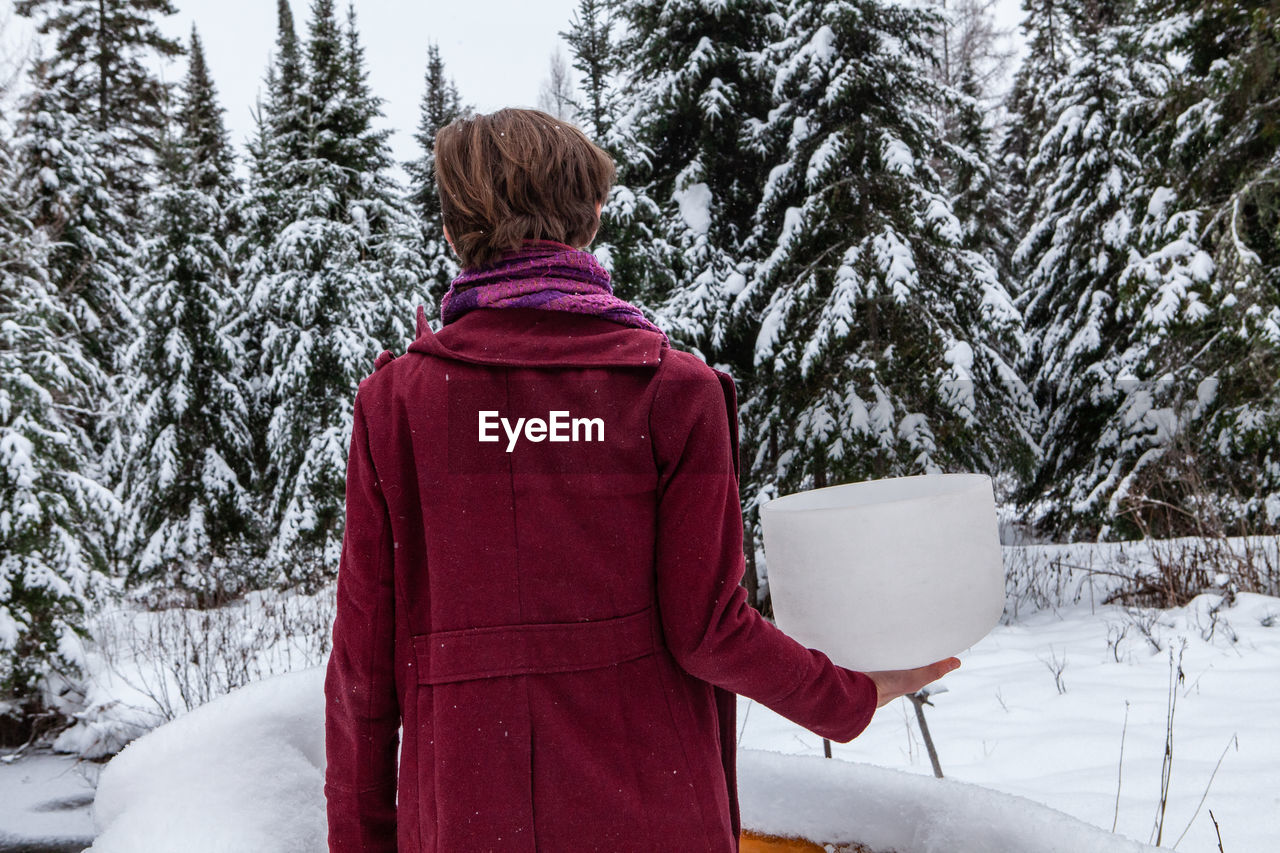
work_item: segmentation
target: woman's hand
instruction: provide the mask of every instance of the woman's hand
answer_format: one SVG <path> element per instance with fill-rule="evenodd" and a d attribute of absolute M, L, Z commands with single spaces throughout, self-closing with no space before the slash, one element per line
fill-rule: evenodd
<path fill-rule="evenodd" d="M 875 682 L 878 694 L 877 708 L 882 707 L 892 700 L 904 695 L 913 693 L 959 667 L 960 663 L 959 658 L 952 657 L 915 669 L 878 671 L 865 673 Z"/>

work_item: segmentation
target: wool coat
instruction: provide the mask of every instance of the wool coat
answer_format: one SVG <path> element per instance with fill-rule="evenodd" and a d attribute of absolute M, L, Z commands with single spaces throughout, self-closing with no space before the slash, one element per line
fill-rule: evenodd
<path fill-rule="evenodd" d="M 475 309 L 433 333 L 419 308 L 417 337 L 399 358 L 385 352 L 356 395 L 346 486 L 346 524 L 337 585 L 337 606 L 326 678 L 326 793 L 330 851 L 445 853 L 477 851 L 737 851 L 739 827 L 735 769 L 735 693 L 750 697 L 818 734 L 844 743 L 864 731 L 878 697 L 872 680 L 804 647 L 759 615 L 746 601 L 735 384 L 732 379 L 654 332 L 587 315 L 531 308 Z"/>

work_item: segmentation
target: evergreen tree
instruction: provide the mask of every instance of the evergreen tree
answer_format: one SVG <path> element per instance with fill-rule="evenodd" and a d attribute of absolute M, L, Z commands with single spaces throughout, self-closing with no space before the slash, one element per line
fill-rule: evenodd
<path fill-rule="evenodd" d="M 127 290 L 136 269 L 132 263 L 131 220 L 118 204 L 96 152 L 95 133 L 66 108 L 75 98 L 48 74 L 48 65 L 38 61 L 32 67 L 30 88 L 22 106 L 22 120 L 15 143 L 18 168 L 32 222 L 52 247 L 47 261 L 50 283 L 70 309 L 85 338 L 84 348 L 106 373 L 113 372 L 115 351 L 127 342 L 135 321 Z"/>
<path fill-rule="evenodd" d="M 560 33 L 570 47 L 574 67 L 582 73 L 586 99 L 579 120 L 584 133 L 613 157 L 617 170 L 616 180 L 602 209 L 600 228 L 591 247 L 593 253 L 610 273 L 615 293 L 639 306 L 651 308 L 674 288 L 675 249 L 667 243 L 662 209 L 647 193 L 653 152 L 635 138 L 635 126 L 623 120 L 624 99 L 620 88 L 623 84 L 622 52 L 614 37 L 615 21 L 613 4 L 599 0 L 580 0 L 569 30 Z"/>
<path fill-rule="evenodd" d="M 608 139 L 616 118 L 618 96 L 614 79 L 618 65 L 618 54 L 612 35 L 612 23 L 608 0 L 579 0 L 568 30 L 558 33 L 569 45 L 573 56 L 573 67 L 580 72 L 583 101 L 579 111 L 578 121 L 589 137 L 601 144 Z"/>
<path fill-rule="evenodd" d="M 248 485 L 251 451 L 247 394 L 240 372 L 244 358 L 242 342 L 230 331 L 236 304 L 228 246 L 227 206 L 238 191 L 232 150 L 197 32 L 191 36 L 190 65 L 176 122 L 179 134 L 165 153 L 165 182 L 151 197 L 148 214 L 149 239 L 144 243 L 141 334 L 128 353 L 127 368 L 132 384 L 128 409 L 134 426 L 124 471 L 117 490 L 127 509 L 119 548 L 128 558 L 127 582 L 149 602 L 215 604 L 258 579 L 245 576 L 246 533 L 253 507 Z"/>
<path fill-rule="evenodd" d="M 1119 373 L 1126 378 L 1118 410 L 1104 428 L 1093 465 L 1103 470 L 1083 483 L 1105 501 L 1100 532 L 1107 535 L 1196 535 L 1276 529 L 1280 522 L 1280 392 L 1280 196 L 1273 191 L 1280 177 L 1280 139 L 1271 131 L 1280 115 L 1273 93 L 1280 82 L 1280 5 L 1272 2 L 1240 7 L 1185 3 L 1171 25 L 1166 7 L 1139 6 L 1137 41 L 1155 51 L 1186 56 L 1186 67 L 1166 71 L 1159 92 L 1141 101 L 1131 123 L 1143 131 L 1140 159 L 1147 166 L 1134 217 L 1143 253 L 1122 272 L 1118 311 L 1130 328 Z"/>
<path fill-rule="evenodd" d="M 1209 312 L 1201 291 L 1211 265 L 1196 246 L 1195 219 L 1178 213 L 1173 192 L 1143 168 L 1144 128 L 1150 124 L 1142 107 L 1161 95 L 1171 71 L 1142 40 L 1132 25 L 1131 8 L 1122 0 L 1089 0 L 1075 25 L 1080 49 L 1063 79 L 1048 94 L 1051 125 L 1028 166 L 1033 224 L 1018 247 L 1014 262 L 1028 271 L 1026 281 L 1026 320 L 1032 343 L 1026 365 L 1045 419 L 1042 464 L 1025 494 L 1035 522 L 1050 533 L 1078 536 L 1106 533 L 1135 470 L 1156 456 L 1168 423 L 1158 423 L 1156 394 L 1167 392 L 1148 383 L 1167 377 L 1174 366 L 1156 347 L 1171 332 L 1180 338 Z"/>
<path fill-rule="evenodd" d="M 30 221 L 31 206 L 13 180 L 23 172 L 4 138 L 0 135 L 0 714 L 31 715 L 51 704 L 41 695 L 56 687 L 57 679 L 74 680 L 80 673 L 79 638 L 87 636 L 84 617 L 93 599 L 107 592 L 107 560 L 101 533 L 114 509 L 110 492 L 95 479 L 92 441 L 80 425 L 80 412 L 92 409 L 107 379 L 82 349 L 76 318 L 64 306 L 48 276 L 50 245 L 43 230 Z M 60 173 L 51 171 L 43 179 L 52 184 Z"/>
<path fill-rule="evenodd" d="M 753 376 L 742 410 L 746 512 L 778 494 L 856 480 L 953 470 L 1001 472 L 1029 467 L 1034 445 L 1027 432 L 1030 397 L 1012 366 L 1024 343 L 1020 319 L 998 274 L 981 252 L 964 248 L 965 233 L 945 194 L 944 181 L 929 164 L 943 160 L 944 145 L 930 107 L 952 95 L 921 70 L 930 57 L 937 12 L 865 0 L 822 2 L 796 1 L 790 7 L 784 37 L 769 50 L 777 102 L 760 134 L 774 162 L 756 218 L 762 259 L 733 308 L 745 321 L 757 317 Z"/>
<path fill-rule="evenodd" d="M 277 31 L 275 51 L 266 71 L 265 90 L 254 111 L 255 132 L 248 146 L 249 180 L 244 193 L 230 203 L 229 219 L 238 224 L 239 236 L 234 245 L 232 267 L 239 274 L 236 283 L 236 302 L 241 306 L 236 329 L 245 349 L 244 374 L 253 403 L 248 414 L 253 460 L 251 481 L 264 508 L 258 514 L 268 537 L 273 524 L 265 507 L 266 476 L 270 460 L 266 438 L 273 411 L 264 398 L 266 375 L 263 368 L 268 327 L 268 311 L 252 309 L 251 301 L 254 289 L 267 280 L 277 266 L 273 253 L 278 236 L 293 219 L 291 204 L 308 174 L 303 168 L 306 159 L 307 121 L 299 102 L 305 76 L 302 52 L 289 0 L 277 0 Z"/>
<path fill-rule="evenodd" d="M 688 0 L 660 4 L 626 0 L 618 4 L 617 14 L 626 29 L 618 50 L 628 59 L 620 108 L 624 118 L 619 134 L 637 149 L 624 174 L 627 185 L 644 187 L 644 195 L 656 202 L 662 214 L 646 261 L 635 265 L 646 270 L 670 268 L 670 275 L 655 274 L 633 295 L 639 304 L 653 306 L 661 324 L 673 337 L 713 360 L 749 364 L 750 341 L 730 331 L 728 304 L 745 283 L 741 256 L 764 181 L 761 158 L 749 140 L 753 120 L 769 111 L 769 94 L 760 57 L 779 21 L 774 0 L 732 0 L 714 4 Z"/>
<path fill-rule="evenodd" d="M 259 103 L 256 115 L 256 135 L 250 145 L 251 167 L 259 184 L 288 179 L 287 166 L 304 160 L 306 153 L 306 120 L 301 107 L 300 99 L 305 73 L 301 51 L 289 0 L 277 0 L 277 28 L 276 53 L 268 68 L 266 79 L 266 101 Z"/>
<path fill-rule="evenodd" d="M 55 58 L 48 71 L 50 89 L 64 93 L 63 109 L 77 118 L 81 124 L 96 131 L 94 155 L 126 212 L 132 216 L 140 205 L 157 140 L 162 137 L 165 124 L 164 105 L 169 96 L 169 87 L 152 71 L 153 60 L 174 57 L 182 51 L 178 42 L 163 35 L 155 18 L 177 13 L 171 0 L 15 0 L 17 14 L 36 19 L 38 33 L 54 36 Z"/>
<path fill-rule="evenodd" d="M 1016 232 L 1024 234 L 1029 227 L 1031 212 L 1026 198 L 1028 189 L 1027 164 L 1049 127 L 1046 93 L 1063 78 L 1074 50 L 1071 40 L 1067 7 L 1059 0 L 1022 0 L 1024 15 L 1021 26 L 1027 50 L 1005 100 L 1007 119 L 1001 141 L 999 158 L 1011 188 L 1011 205 L 1016 214 Z"/>
<path fill-rule="evenodd" d="M 1012 213 L 1011 192 L 1007 177 L 997 164 L 991 130 L 986 124 L 980 98 L 982 94 L 972 69 L 965 65 L 960 68 L 951 133 L 947 141 L 947 158 L 945 162 L 949 197 L 963 233 L 962 248 L 982 254 L 995 271 L 998 279 L 1011 291 L 1016 288 L 1010 256 L 1019 237 Z"/>
<path fill-rule="evenodd" d="M 434 305 L 417 290 L 427 276 L 420 249 L 420 228 L 388 171 L 392 162 L 384 131 L 372 127 L 380 114 L 379 100 L 369 93 L 353 13 L 344 29 L 337 19 L 332 0 L 314 0 L 306 50 L 304 84 L 298 94 L 298 113 L 304 120 L 302 160 L 288 161 L 276 146 L 283 138 L 268 125 L 250 190 L 251 208 L 277 211 L 284 224 L 263 243 L 248 249 L 257 259 L 248 270 L 250 327 L 261 330 L 261 355 L 255 366 L 254 392 L 261 404 L 263 481 L 269 494 L 264 514 L 273 528 L 267 563 L 278 580 L 316 585 L 335 572 L 340 545 L 346 450 L 354 392 L 380 348 L 400 345 L 411 337 L 410 312 L 416 301 L 434 313 Z"/>
<path fill-rule="evenodd" d="M 225 111 L 218 102 L 216 88 L 211 78 L 198 33 L 193 27 L 188 53 L 189 67 L 181 104 L 176 117 L 179 135 L 177 143 L 180 157 L 176 163 L 182 178 L 192 188 L 207 195 L 221 207 L 226 207 L 239 193 L 240 185 L 235 173 L 235 156 L 223 118 Z"/>
<path fill-rule="evenodd" d="M 431 44 L 428 49 L 428 60 L 425 76 L 425 90 L 420 103 L 419 123 L 414 138 L 423 153 L 419 158 L 405 165 L 410 178 L 410 199 L 416 209 L 422 230 L 422 248 L 428 264 L 428 279 L 424 284 L 432 300 L 438 303 L 460 270 L 443 235 L 443 220 L 434 169 L 434 146 L 437 133 L 457 118 L 472 111 L 472 107 L 463 105 L 454 80 L 446 76 L 444 64 L 437 45 Z"/>
<path fill-rule="evenodd" d="M 15 142 L 17 177 L 29 218 L 48 247 L 44 261 L 52 292 L 72 317 L 80 348 L 106 380 L 93 386 L 98 396 L 78 414 L 79 426 L 92 437 L 95 450 L 93 478 L 110 483 L 119 472 L 129 425 L 122 420 L 118 358 L 136 330 L 136 319 L 130 290 L 138 276 L 133 244 L 135 226 L 112 189 L 98 154 L 97 134 L 66 108 L 73 99 L 61 84 L 49 81 L 46 64 L 38 61 L 32 66 L 30 87 L 21 105 L 21 120 Z M 115 554 L 108 548 L 109 562 L 115 566 Z"/>

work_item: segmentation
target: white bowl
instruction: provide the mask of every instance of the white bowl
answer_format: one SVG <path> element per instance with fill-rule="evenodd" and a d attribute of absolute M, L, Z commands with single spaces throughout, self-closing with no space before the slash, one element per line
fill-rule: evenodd
<path fill-rule="evenodd" d="M 824 652 L 837 664 L 859 671 L 914 668 L 957 654 L 985 636 L 998 622 L 1004 608 L 1004 575 L 991 479 L 981 474 L 937 474 L 839 485 L 782 496 L 760 506 L 768 581 L 777 626 L 804 645 Z"/>

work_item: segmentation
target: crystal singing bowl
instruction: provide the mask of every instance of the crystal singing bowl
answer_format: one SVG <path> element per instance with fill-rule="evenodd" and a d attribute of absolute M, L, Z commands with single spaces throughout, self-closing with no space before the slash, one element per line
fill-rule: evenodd
<path fill-rule="evenodd" d="M 999 621 L 1004 605 L 1004 575 L 991 478 L 977 474 L 935 474 L 838 485 L 781 496 L 760 506 L 768 582 L 777 627 L 807 646 L 824 652 L 838 665 L 861 671 L 914 668 L 957 654 L 985 636 Z"/>

